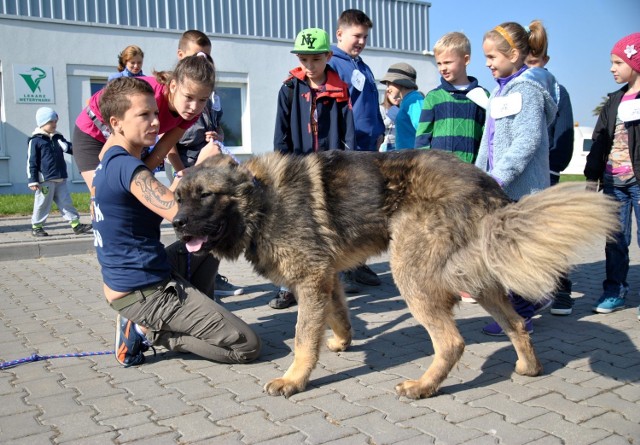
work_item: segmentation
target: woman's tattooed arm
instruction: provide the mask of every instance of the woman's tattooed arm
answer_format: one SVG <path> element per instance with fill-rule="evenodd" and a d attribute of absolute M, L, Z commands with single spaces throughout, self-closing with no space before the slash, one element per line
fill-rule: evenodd
<path fill-rule="evenodd" d="M 144 201 L 143 203 L 152 210 L 157 209 L 161 211 L 165 211 L 171 209 L 176 205 L 175 200 L 171 191 L 159 181 L 154 176 L 148 169 L 142 168 L 134 175 L 133 184 L 140 191 L 140 196 Z M 131 191 L 135 194 L 134 190 Z"/>

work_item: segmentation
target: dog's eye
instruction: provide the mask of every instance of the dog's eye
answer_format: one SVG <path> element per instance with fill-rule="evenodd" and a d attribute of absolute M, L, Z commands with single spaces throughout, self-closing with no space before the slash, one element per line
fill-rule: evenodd
<path fill-rule="evenodd" d="M 202 192 L 200 196 L 201 199 L 204 199 L 210 197 L 214 195 L 212 192 Z"/>

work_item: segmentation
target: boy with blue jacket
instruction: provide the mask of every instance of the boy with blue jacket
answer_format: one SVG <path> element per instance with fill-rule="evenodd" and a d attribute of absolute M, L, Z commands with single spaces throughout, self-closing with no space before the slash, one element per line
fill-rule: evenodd
<path fill-rule="evenodd" d="M 356 143 L 355 150 L 362 151 L 377 151 L 383 142 L 385 127 L 379 108 L 379 96 L 374 76 L 370 68 L 362 59 L 360 55 L 366 46 L 369 32 L 373 27 L 373 22 L 363 11 L 355 9 L 347 9 L 340 14 L 337 25 L 336 36 L 338 44 L 331 47 L 334 55 L 328 63 L 348 86 L 353 111 Z M 352 271 L 345 272 L 343 276 L 343 283 L 347 292 L 357 292 L 356 281 L 363 284 L 376 286 L 381 284 L 379 277 L 364 263 Z"/>

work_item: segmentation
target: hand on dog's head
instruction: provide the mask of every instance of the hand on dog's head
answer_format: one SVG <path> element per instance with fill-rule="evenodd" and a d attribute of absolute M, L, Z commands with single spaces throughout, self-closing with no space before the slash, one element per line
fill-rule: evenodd
<path fill-rule="evenodd" d="M 218 166 L 238 166 L 239 164 L 230 156 L 222 154 L 217 155 L 208 157 L 194 167 L 195 169 L 202 168 L 212 168 Z"/>

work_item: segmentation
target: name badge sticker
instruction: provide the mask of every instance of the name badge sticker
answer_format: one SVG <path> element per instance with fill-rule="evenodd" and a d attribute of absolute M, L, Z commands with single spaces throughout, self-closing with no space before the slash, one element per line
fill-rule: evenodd
<path fill-rule="evenodd" d="M 632 100 L 628 100 L 620 103 L 618 110 L 617 116 L 624 122 L 630 122 L 640 120 L 640 99 L 634 99 Z"/>
<path fill-rule="evenodd" d="M 497 97 L 493 98 L 490 104 L 490 114 L 493 119 L 498 119 L 517 114 L 522 110 L 522 96 L 520 92 L 516 92 L 505 96 Z"/>
<path fill-rule="evenodd" d="M 359 91 L 362 91 L 364 87 L 366 78 L 365 77 L 359 70 L 355 70 L 352 72 L 351 81 L 352 85 Z"/>
<path fill-rule="evenodd" d="M 477 87 L 466 93 L 466 97 L 477 105 L 486 110 L 489 104 L 489 99 L 487 95 L 481 87 Z"/>

